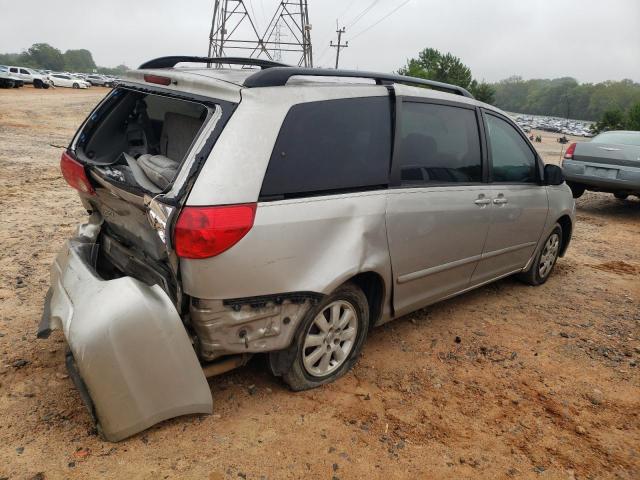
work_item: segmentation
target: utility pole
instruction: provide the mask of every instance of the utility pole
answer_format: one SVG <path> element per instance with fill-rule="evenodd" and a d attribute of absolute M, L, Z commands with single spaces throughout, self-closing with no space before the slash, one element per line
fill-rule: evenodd
<path fill-rule="evenodd" d="M 336 61 L 335 68 L 337 69 L 339 68 L 339 64 L 340 52 L 342 48 L 347 48 L 348 46 L 348 41 L 344 44 L 341 43 L 342 36 L 346 31 L 345 27 L 341 28 L 343 29 L 338 28 L 335 32 L 339 35 L 338 36 L 337 44 L 334 44 L 332 40 L 330 43 L 330 47 L 336 48 L 337 49 L 336 54 Z"/>

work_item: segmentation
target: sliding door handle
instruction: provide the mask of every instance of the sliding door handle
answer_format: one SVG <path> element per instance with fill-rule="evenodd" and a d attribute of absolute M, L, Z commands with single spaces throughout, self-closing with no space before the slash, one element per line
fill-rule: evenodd
<path fill-rule="evenodd" d="M 473 202 L 477 205 L 482 206 L 491 204 L 491 199 L 487 198 L 480 198 L 482 199 L 478 199 Z"/>
<path fill-rule="evenodd" d="M 505 198 L 501 197 L 493 200 L 493 203 L 498 205 L 503 204 L 507 204 L 508 202 L 509 201 Z"/>

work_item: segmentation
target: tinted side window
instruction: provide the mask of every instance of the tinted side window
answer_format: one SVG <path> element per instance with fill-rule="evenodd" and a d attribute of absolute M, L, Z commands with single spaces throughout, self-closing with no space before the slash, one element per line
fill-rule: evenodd
<path fill-rule="evenodd" d="M 535 155 L 513 126 L 501 119 L 492 115 L 486 115 L 492 163 L 492 178 L 494 182 L 527 183 L 536 183 L 536 160 Z"/>
<path fill-rule="evenodd" d="M 414 185 L 440 183 L 473 183 L 482 181 L 481 153 L 478 127 L 475 110 L 427 103 L 405 102 L 402 107 L 402 131 L 399 149 L 399 161 L 401 181 L 402 185 Z"/>
<path fill-rule="evenodd" d="M 391 152 L 391 125 L 390 102 L 387 97 L 372 97 L 370 98 L 346 99 L 301 104 L 292 107 L 286 117 L 275 145 L 262 186 L 261 196 L 298 196 L 306 194 L 387 186 Z"/>

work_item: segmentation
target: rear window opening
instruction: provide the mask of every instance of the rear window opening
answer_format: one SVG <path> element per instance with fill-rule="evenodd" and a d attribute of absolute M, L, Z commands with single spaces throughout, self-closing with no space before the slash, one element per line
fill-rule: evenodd
<path fill-rule="evenodd" d="M 81 162 L 96 166 L 99 174 L 109 181 L 143 189 L 151 193 L 159 193 L 168 189 L 172 184 L 195 139 L 212 112 L 210 108 L 197 102 L 150 93 L 124 89 L 118 89 L 89 120 L 76 145 L 76 156 Z"/>

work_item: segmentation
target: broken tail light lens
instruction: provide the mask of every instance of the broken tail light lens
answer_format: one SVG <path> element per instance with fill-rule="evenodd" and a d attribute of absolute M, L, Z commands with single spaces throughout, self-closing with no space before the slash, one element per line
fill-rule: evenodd
<path fill-rule="evenodd" d="M 572 143 L 567 149 L 564 156 L 564 159 L 567 159 L 572 160 L 576 147 L 577 144 L 576 143 Z"/>
<path fill-rule="evenodd" d="M 89 179 L 86 174 L 85 166 L 76 160 L 66 151 L 61 156 L 60 166 L 63 177 L 70 186 L 82 193 L 90 195 L 95 195 L 95 191 Z"/>
<path fill-rule="evenodd" d="M 177 255 L 182 258 L 197 259 L 210 258 L 225 252 L 236 244 L 250 231 L 253 226 L 256 210 L 256 203 L 225 206 L 207 207 L 185 207 L 181 212 L 176 223 L 174 234 L 174 244 Z"/>

